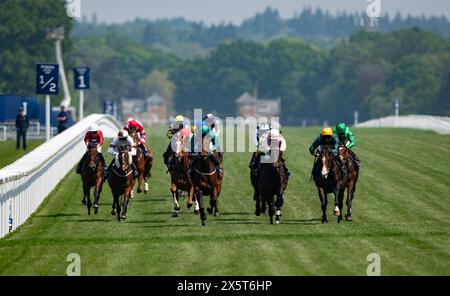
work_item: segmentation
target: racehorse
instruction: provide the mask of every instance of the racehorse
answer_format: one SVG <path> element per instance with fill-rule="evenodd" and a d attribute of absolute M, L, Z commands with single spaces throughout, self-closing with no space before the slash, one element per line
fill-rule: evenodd
<path fill-rule="evenodd" d="M 215 166 L 209 156 L 209 152 L 204 150 L 197 155 L 191 166 L 191 178 L 195 188 L 195 198 L 199 205 L 200 217 L 203 227 L 207 218 L 205 212 L 203 202 L 203 195 L 207 195 L 210 196 L 210 208 L 207 208 L 208 213 L 218 217 L 219 213 L 218 205 L 218 199 L 220 195 L 224 173 L 219 176 Z M 219 153 L 215 151 L 214 155 L 216 158 L 221 159 Z"/>
<path fill-rule="evenodd" d="M 261 167 L 259 176 L 258 185 L 259 195 L 257 195 L 255 215 L 260 216 L 263 207 L 267 204 L 268 206 L 268 212 L 271 224 L 273 224 L 273 216 L 275 215 L 276 224 L 280 224 L 281 210 L 284 201 L 283 198 L 283 194 L 287 187 L 288 183 L 286 172 L 281 162 L 281 153 L 277 145 L 274 145 L 266 155 L 262 156 L 260 164 Z M 277 195 L 276 202 L 273 197 Z"/>
<path fill-rule="evenodd" d="M 133 156 L 133 162 L 139 172 L 138 181 L 138 185 L 137 192 L 140 193 L 142 192 L 142 184 L 144 181 L 144 193 L 147 194 L 149 190 L 148 179 L 151 175 L 151 169 L 153 165 L 153 161 L 154 157 L 152 152 L 150 148 L 145 144 L 144 144 L 150 156 L 149 158 L 145 158 L 141 150 L 137 145 L 140 140 L 137 131 L 130 131 L 129 135 L 132 137 L 137 152 L 135 156 Z"/>
<path fill-rule="evenodd" d="M 324 224 L 328 223 L 326 212 L 328 202 L 327 197 L 327 193 L 333 193 L 335 197 L 335 215 L 338 216 L 338 224 L 342 221 L 343 196 L 347 183 L 347 178 L 344 178 L 343 174 L 336 159 L 334 157 L 328 145 L 323 145 L 317 160 L 314 165 L 313 172 L 313 177 L 318 190 L 318 194 L 320 199 L 322 212 L 322 223 Z"/>
<path fill-rule="evenodd" d="M 129 200 L 131 196 L 131 192 L 134 186 L 135 182 L 135 178 L 133 175 L 133 169 L 131 168 L 131 164 L 132 158 L 131 153 L 128 149 L 120 152 L 116 157 L 115 164 L 111 167 L 111 171 L 108 175 L 108 183 L 111 189 L 112 194 L 114 199 L 111 214 L 114 215 L 117 213 L 117 218 L 119 222 L 121 219 L 127 219 L 127 209 Z M 121 213 L 122 207 L 121 209 L 120 197 L 124 197 L 122 199 L 123 212 Z"/>
<path fill-rule="evenodd" d="M 184 143 L 185 141 L 190 142 L 188 137 L 181 136 L 178 134 L 180 138 L 175 142 L 176 148 L 174 152 L 173 159 L 173 165 L 171 171 L 170 169 L 171 183 L 170 190 L 173 198 L 174 204 L 174 211 L 172 215 L 173 217 L 177 217 L 180 210 L 179 198 L 182 190 L 188 192 L 188 200 L 187 207 L 191 209 L 193 202 L 194 190 L 194 186 L 192 181 L 188 173 L 190 165 L 189 155 L 185 150 Z"/>
<path fill-rule="evenodd" d="M 262 214 L 260 213 L 265 213 L 267 205 L 266 202 L 263 202 L 261 196 L 260 198 L 259 186 L 258 188 L 259 175 L 258 168 L 251 167 L 250 170 L 250 179 L 252 186 L 254 190 L 253 198 L 256 204 L 255 206 L 256 208 L 255 215 L 259 216 Z M 259 156 L 255 156 L 253 157 L 257 157 Z"/>
<path fill-rule="evenodd" d="M 88 156 L 85 160 L 82 165 L 81 171 L 81 175 L 83 186 L 83 194 L 84 194 L 82 202 L 83 204 L 87 204 L 88 212 L 90 216 L 92 204 L 90 196 L 90 191 L 92 187 L 95 187 L 94 194 L 94 213 L 97 214 L 99 206 L 99 200 L 104 180 L 103 169 L 103 165 L 101 164 L 97 150 L 96 144 L 92 143 L 88 143 Z"/>
<path fill-rule="evenodd" d="M 347 168 L 347 174 L 348 180 L 346 188 L 347 190 L 347 196 L 346 200 L 347 210 L 345 217 L 347 221 L 352 221 L 352 202 L 353 200 L 357 182 L 359 177 L 359 167 L 355 163 L 346 146 L 341 144 L 339 147 L 339 157 L 341 158 L 342 162 L 346 164 Z"/>

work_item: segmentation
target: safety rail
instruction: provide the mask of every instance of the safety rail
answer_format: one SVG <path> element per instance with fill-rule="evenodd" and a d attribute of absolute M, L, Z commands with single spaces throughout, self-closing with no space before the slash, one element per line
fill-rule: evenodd
<path fill-rule="evenodd" d="M 373 128 L 384 127 L 403 128 L 407 128 L 429 130 L 433 131 L 440 134 L 450 134 L 450 117 L 444 117 L 424 115 L 409 115 L 405 116 L 392 116 L 376 119 L 374 119 L 355 125 L 357 127 L 366 127 Z"/>
<path fill-rule="evenodd" d="M 54 138 L 38 147 L 12 164 L 0 170 L 0 239 L 21 225 L 33 214 L 43 201 L 80 159 L 86 149 L 82 140 L 90 124 L 94 123 L 98 124 L 105 137 L 111 138 L 115 136 L 121 127 L 120 123 L 110 115 L 97 114 L 93 114 L 73 126 Z"/>

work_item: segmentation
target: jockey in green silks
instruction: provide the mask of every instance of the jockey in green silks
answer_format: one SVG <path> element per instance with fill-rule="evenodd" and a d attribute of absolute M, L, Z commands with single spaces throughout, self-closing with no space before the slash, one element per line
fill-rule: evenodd
<path fill-rule="evenodd" d="M 218 140 L 214 131 L 214 130 L 209 127 L 202 122 L 197 124 L 199 129 L 201 130 L 201 141 L 199 141 L 198 137 L 193 136 L 191 140 L 191 153 L 195 156 L 199 152 L 203 151 L 202 147 L 203 143 L 203 139 L 206 137 L 210 140 L 209 145 L 210 145 L 208 153 L 209 158 L 213 163 L 219 175 L 223 174 L 223 170 L 220 166 L 219 160 L 215 157 L 214 153 L 220 145 L 219 146 Z M 199 158 L 195 158 L 191 166 L 194 167 L 195 162 Z"/>
<path fill-rule="evenodd" d="M 338 135 L 339 143 L 341 145 L 345 145 L 349 152 L 355 164 L 359 167 L 360 163 L 360 161 L 356 154 L 351 150 L 356 144 L 356 139 L 350 127 L 347 127 L 345 123 L 338 123 L 335 128 L 334 133 Z"/>

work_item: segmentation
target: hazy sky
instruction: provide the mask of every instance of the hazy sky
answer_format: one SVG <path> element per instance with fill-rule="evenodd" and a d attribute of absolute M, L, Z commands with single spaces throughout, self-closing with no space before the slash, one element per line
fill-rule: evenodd
<path fill-rule="evenodd" d="M 334 13 L 338 11 L 365 11 L 368 4 L 367 0 L 82 0 L 82 13 L 90 19 L 94 11 L 101 22 L 122 22 L 133 19 L 136 17 L 152 19 L 170 18 L 182 16 L 189 20 L 203 21 L 207 23 L 219 23 L 223 21 L 228 22 L 239 23 L 246 18 L 253 16 L 257 12 L 261 12 L 268 6 L 278 8 L 283 18 L 291 17 L 295 11 L 300 11 L 304 6 L 321 7 Z M 444 15 L 450 18 L 450 0 L 381 0 L 382 15 L 386 12 L 393 14 L 399 11 L 405 15 L 409 13 L 416 15 Z"/>

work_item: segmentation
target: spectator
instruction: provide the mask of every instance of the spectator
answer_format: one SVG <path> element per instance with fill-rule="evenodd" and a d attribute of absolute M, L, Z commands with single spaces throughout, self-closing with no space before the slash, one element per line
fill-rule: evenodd
<path fill-rule="evenodd" d="M 23 107 L 19 108 L 19 113 L 16 118 L 16 122 L 15 124 L 17 132 L 17 136 L 16 149 L 19 150 L 20 148 L 20 139 L 22 138 L 23 149 L 26 150 L 27 148 L 26 140 L 27 130 L 29 126 L 29 120 L 23 109 Z"/>
<path fill-rule="evenodd" d="M 62 133 L 63 131 L 67 129 L 67 123 L 69 119 L 69 114 L 66 110 L 66 108 L 65 106 L 61 106 L 61 111 L 58 115 L 57 119 L 58 123 L 57 127 L 58 129 L 58 134 Z"/>

